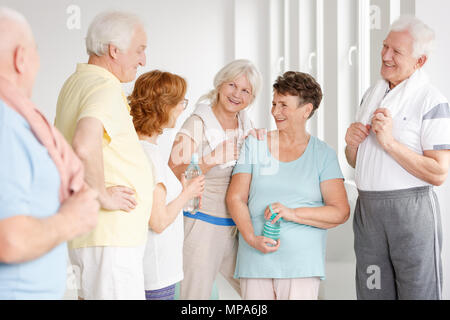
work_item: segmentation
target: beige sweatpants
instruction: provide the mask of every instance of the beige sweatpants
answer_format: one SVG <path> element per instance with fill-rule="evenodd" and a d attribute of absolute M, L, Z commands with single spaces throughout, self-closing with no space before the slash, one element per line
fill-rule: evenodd
<path fill-rule="evenodd" d="M 184 278 L 180 284 L 180 300 L 206 300 L 210 299 L 214 282 L 219 272 L 240 295 L 240 280 L 232 278 L 235 270 L 238 241 L 234 227 L 214 225 L 200 220 L 185 217 L 184 221 L 185 239 L 184 237 L 183 261 Z"/>
<path fill-rule="evenodd" d="M 240 282 L 242 293 L 242 298 L 245 300 L 318 300 L 318 295 L 320 283 L 320 279 L 316 277 L 310 278 L 280 279 L 259 279 L 241 278 Z"/>

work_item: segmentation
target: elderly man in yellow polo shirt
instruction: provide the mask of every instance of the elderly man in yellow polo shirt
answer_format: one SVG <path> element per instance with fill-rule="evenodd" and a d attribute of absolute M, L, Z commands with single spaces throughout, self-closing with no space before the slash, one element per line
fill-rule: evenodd
<path fill-rule="evenodd" d="M 55 125 L 72 145 L 75 151 L 84 163 L 87 183 L 98 191 L 101 207 L 98 220 L 98 225 L 92 232 L 69 243 L 69 256 L 79 278 L 79 299 L 145 299 L 143 271 L 143 258 L 152 203 L 153 183 L 153 174 L 134 128 L 126 97 L 120 84 L 135 80 L 138 67 L 146 65 L 145 53 L 147 38 L 144 28 L 138 17 L 132 14 L 119 12 L 106 12 L 97 16 L 89 27 L 86 43 L 89 60 L 87 64 L 78 64 L 75 73 L 71 75 L 65 83 L 59 95 Z"/>

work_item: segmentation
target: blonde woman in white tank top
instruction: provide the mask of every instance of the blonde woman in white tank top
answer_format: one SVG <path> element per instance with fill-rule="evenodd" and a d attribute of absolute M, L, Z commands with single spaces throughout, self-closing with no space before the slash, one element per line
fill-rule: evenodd
<path fill-rule="evenodd" d="M 202 209 L 194 215 L 184 212 L 184 221 L 185 227 L 183 257 L 184 278 L 180 286 L 180 299 L 209 299 L 219 271 L 235 290 L 240 294 L 239 280 L 233 277 L 236 261 L 237 246 L 236 227 L 226 207 L 225 198 L 234 165 L 239 156 L 240 147 L 247 133 L 263 137 L 265 130 L 254 130 L 253 125 L 244 110 L 255 101 L 261 82 L 261 74 L 249 60 L 235 60 L 220 70 L 214 79 L 214 89 L 200 99 L 192 116 L 187 119 L 175 140 L 168 164 L 179 179 L 186 169 L 194 152 L 200 155 L 200 167 L 206 179 L 205 190 L 202 197 Z"/>

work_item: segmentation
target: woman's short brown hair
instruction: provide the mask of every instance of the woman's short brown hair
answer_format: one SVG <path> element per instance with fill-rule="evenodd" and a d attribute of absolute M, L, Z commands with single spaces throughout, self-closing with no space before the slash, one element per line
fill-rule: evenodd
<path fill-rule="evenodd" d="M 150 136 L 156 133 L 161 135 L 163 131 L 163 126 L 167 124 L 169 120 L 171 110 L 176 107 L 178 103 L 183 100 L 187 89 L 187 83 L 182 77 L 168 72 L 164 72 L 155 70 L 141 75 L 136 81 L 132 94 L 128 98 L 134 125 L 137 132 L 143 134 Z"/>
<path fill-rule="evenodd" d="M 278 78 L 274 84 L 273 88 L 278 94 L 285 95 L 299 96 L 302 105 L 309 103 L 313 104 L 313 109 L 309 117 L 310 118 L 314 115 L 315 111 L 319 108 L 323 96 L 322 91 L 320 86 L 317 82 L 311 75 L 304 73 L 300 72 L 288 71 Z"/>

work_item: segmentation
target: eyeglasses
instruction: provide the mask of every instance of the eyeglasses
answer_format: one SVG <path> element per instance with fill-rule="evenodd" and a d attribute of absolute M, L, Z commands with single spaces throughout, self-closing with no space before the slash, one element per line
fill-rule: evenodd
<path fill-rule="evenodd" d="M 184 99 L 179 103 L 182 104 L 184 109 L 186 109 L 188 105 L 189 101 L 188 99 Z"/>

